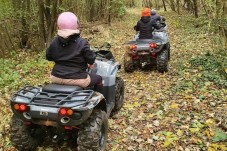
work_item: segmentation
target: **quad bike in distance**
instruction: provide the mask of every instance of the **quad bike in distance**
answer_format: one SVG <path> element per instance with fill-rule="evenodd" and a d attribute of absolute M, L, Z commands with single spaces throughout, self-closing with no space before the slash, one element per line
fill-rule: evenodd
<path fill-rule="evenodd" d="M 60 143 L 64 141 L 69 141 L 75 143 L 78 151 L 90 150 L 93 151 L 103 151 L 105 148 L 107 140 L 108 124 L 108 117 L 112 115 L 112 113 L 119 111 L 123 105 L 124 95 L 124 81 L 119 77 L 117 77 L 117 73 L 120 68 L 120 64 L 114 61 L 114 58 L 112 54 L 109 50 L 96 50 L 97 57 L 95 63 L 95 67 L 91 72 L 102 76 L 103 80 L 103 85 L 104 87 L 102 93 L 97 92 L 93 90 L 93 87 L 89 88 L 82 88 L 78 86 L 73 86 L 54 84 L 48 84 L 39 87 L 31 86 L 26 86 L 15 93 L 11 99 L 11 106 L 13 113 L 10 126 L 10 133 L 11 135 L 10 140 L 17 150 L 33 150 L 43 143 L 44 139 L 48 138 L 55 142 Z M 107 48 L 111 48 L 109 44 Z"/>
<path fill-rule="evenodd" d="M 155 66 L 159 72 L 164 73 L 162 72 L 167 72 L 169 68 L 170 52 L 170 45 L 168 37 L 168 34 L 165 26 L 161 26 L 161 28 L 159 29 L 155 29 L 153 32 L 153 38 L 151 39 L 138 39 L 138 33 L 135 37 L 134 35 L 134 40 L 127 43 L 127 50 L 124 56 L 124 70 L 129 73 L 133 72 L 134 71 L 138 68 L 144 69 L 146 67 L 153 67 Z M 159 24 L 162 25 L 164 24 Z"/>

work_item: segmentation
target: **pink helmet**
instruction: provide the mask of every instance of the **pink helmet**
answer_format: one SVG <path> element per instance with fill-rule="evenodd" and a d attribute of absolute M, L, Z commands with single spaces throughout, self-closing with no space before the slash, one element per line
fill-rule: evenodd
<path fill-rule="evenodd" d="M 61 13 L 58 17 L 57 21 L 57 25 L 59 29 L 59 30 L 66 29 L 77 30 L 78 28 L 78 21 L 77 17 L 74 13 L 70 12 L 65 12 Z"/>

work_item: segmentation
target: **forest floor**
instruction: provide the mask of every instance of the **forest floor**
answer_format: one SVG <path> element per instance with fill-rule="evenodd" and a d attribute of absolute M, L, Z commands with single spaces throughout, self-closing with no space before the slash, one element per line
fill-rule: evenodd
<path fill-rule="evenodd" d="M 117 74 L 125 80 L 125 102 L 122 109 L 115 115 L 109 119 L 109 126 L 107 147 L 106 151 L 157 151 L 167 150 L 192 151 L 208 150 L 211 151 L 227 151 L 227 138 L 226 129 L 227 121 L 226 117 L 227 109 L 227 98 L 226 79 L 222 76 L 222 72 L 213 55 L 213 51 L 209 37 L 206 30 L 206 25 L 198 23 L 191 15 L 184 15 L 180 16 L 171 12 L 159 12 L 166 18 L 168 27 L 168 32 L 171 45 L 171 51 L 170 68 L 169 72 L 162 74 L 155 70 L 147 71 L 138 70 L 130 74 L 126 73 L 122 70 Z M 122 20 L 114 20 L 110 27 L 106 25 L 99 25 L 89 30 L 84 30 L 83 34 L 89 39 L 92 45 L 100 45 L 104 42 L 109 42 L 112 46 L 112 51 L 118 61 L 123 64 L 123 55 L 126 49 L 125 44 L 132 39 L 135 32 L 132 28 L 140 18 L 140 9 L 130 9 Z M 0 130 L 5 133 L 0 140 L 0 146 L 6 150 L 13 150 L 8 137 L 8 131 L 10 118 L 12 114 L 10 110 L 9 101 L 5 101 L 9 98 L 10 93 L 6 93 L 0 108 L 2 112 L 0 113 L 1 121 Z M 49 72 L 45 72 L 44 76 L 36 75 L 35 79 L 29 75 L 23 79 L 35 84 L 41 81 L 46 81 L 49 76 Z M 37 70 L 41 69 L 50 70 L 49 63 L 47 66 L 45 61 L 41 61 Z M 58 148 L 52 148 L 47 146 L 38 148 L 38 150 L 55 150 Z M 58 147 L 59 150 L 66 150 L 66 147 Z M 20 65 L 19 69 L 23 69 Z"/>

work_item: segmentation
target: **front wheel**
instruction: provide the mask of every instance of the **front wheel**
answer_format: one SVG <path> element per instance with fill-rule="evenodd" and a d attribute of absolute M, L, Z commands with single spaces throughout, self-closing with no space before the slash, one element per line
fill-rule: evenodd
<path fill-rule="evenodd" d="M 113 111 L 116 112 L 120 110 L 123 105 L 124 97 L 124 82 L 122 78 L 118 77 L 116 78 L 115 91 L 115 105 Z"/>
<path fill-rule="evenodd" d="M 157 59 L 157 70 L 162 73 L 165 72 L 167 72 L 169 69 L 169 63 L 168 62 L 169 58 L 168 60 L 169 56 L 169 51 L 165 49 L 163 51 L 158 54 Z"/>
<path fill-rule="evenodd" d="M 35 150 L 42 142 L 44 137 L 43 136 L 44 132 L 40 127 L 35 125 L 29 126 L 24 125 L 23 121 L 19 119 L 14 115 L 13 114 L 10 125 L 10 139 L 13 145 L 17 150 L 22 151 Z"/>
<path fill-rule="evenodd" d="M 81 128 L 78 133 L 77 144 L 78 142 L 78 151 L 104 151 L 106 145 L 107 139 L 108 124 L 106 112 L 105 112 L 101 110 L 94 110 L 92 114 L 88 120 L 83 124 L 82 123 Z"/>

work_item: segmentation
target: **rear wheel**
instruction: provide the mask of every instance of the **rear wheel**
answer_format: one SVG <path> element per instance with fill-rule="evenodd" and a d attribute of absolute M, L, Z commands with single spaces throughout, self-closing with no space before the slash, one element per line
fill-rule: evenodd
<path fill-rule="evenodd" d="M 135 70 L 134 64 L 132 60 L 131 56 L 130 56 L 127 54 L 125 54 L 124 57 L 124 68 L 125 72 L 130 73 L 134 72 Z"/>
<path fill-rule="evenodd" d="M 28 126 L 24 125 L 23 121 L 19 119 L 14 115 L 12 116 L 10 127 L 11 125 L 10 132 L 10 139 L 12 143 L 15 147 L 17 150 L 22 151 L 35 150 L 43 141 L 44 135 L 43 137 L 44 132 L 40 127 L 36 125 L 30 126 Z"/>
<path fill-rule="evenodd" d="M 116 78 L 115 91 L 115 105 L 113 111 L 115 112 L 120 110 L 123 105 L 124 97 L 124 82 L 122 78 L 118 77 Z"/>
<path fill-rule="evenodd" d="M 106 112 L 105 112 L 101 110 L 95 110 L 90 117 L 85 123 L 81 125 L 81 129 L 79 131 L 77 140 L 78 146 L 78 151 L 103 151 L 105 148 L 107 140 L 108 123 L 107 118 Z"/>
<path fill-rule="evenodd" d="M 169 61 L 168 57 L 169 59 L 169 51 L 165 49 L 160 53 L 159 54 L 157 57 L 157 70 L 162 73 L 165 72 L 167 72 L 169 69 L 168 59 Z"/>

